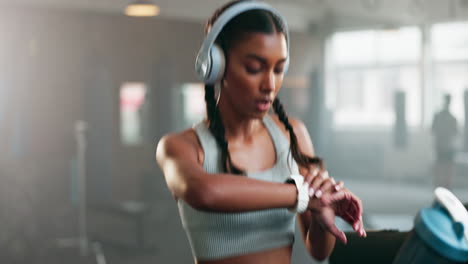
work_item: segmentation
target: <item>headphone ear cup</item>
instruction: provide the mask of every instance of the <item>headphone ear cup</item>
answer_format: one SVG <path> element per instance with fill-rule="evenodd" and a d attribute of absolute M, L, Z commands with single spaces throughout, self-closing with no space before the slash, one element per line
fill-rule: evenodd
<path fill-rule="evenodd" d="M 203 54 L 200 50 L 199 53 L 197 55 L 195 63 L 195 71 L 199 80 L 205 81 L 206 80 L 209 73 L 210 69 L 209 70 L 211 64 L 209 56 L 203 56 Z"/>
<path fill-rule="evenodd" d="M 208 84 L 214 85 L 217 82 L 221 80 L 224 74 L 225 68 L 225 56 L 223 51 L 219 45 L 215 44 L 213 44 L 212 48 L 211 46 L 209 57 L 210 55 L 211 66 L 205 82 Z"/>

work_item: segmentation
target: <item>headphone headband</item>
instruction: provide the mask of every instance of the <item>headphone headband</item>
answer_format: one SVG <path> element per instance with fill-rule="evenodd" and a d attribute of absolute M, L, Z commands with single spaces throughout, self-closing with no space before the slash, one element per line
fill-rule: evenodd
<path fill-rule="evenodd" d="M 289 55 L 289 34 L 286 20 L 282 16 L 276 9 L 265 3 L 252 1 L 253 2 L 245 2 L 237 3 L 225 10 L 216 20 L 205 38 L 201 47 L 198 53 L 195 68 L 200 79 L 208 83 L 213 83 L 214 81 L 212 74 L 213 70 L 213 67 L 218 67 L 219 62 L 213 62 L 211 53 L 214 48 L 216 39 L 227 23 L 236 16 L 244 12 L 251 10 L 264 10 L 272 13 L 275 17 L 279 18 L 284 28 L 286 38 L 288 53 Z M 289 58 L 287 59 L 285 70 L 287 68 Z M 218 74 L 218 69 L 214 69 L 214 73 Z"/>

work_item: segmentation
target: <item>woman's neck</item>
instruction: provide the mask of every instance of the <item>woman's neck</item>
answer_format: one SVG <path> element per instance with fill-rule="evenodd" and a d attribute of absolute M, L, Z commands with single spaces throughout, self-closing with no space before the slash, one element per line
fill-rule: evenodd
<path fill-rule="evenodd" d="M 225 102 L 220 101 L 218 105 L 221 117 L 225 130 L 225 135 L 226 139 L 243 139 L 247 140 L 252 138 L 252 136 L 263 129 L 263 122 L 261 118 L 256 118 L 243 115 L 236 111 Z"/>

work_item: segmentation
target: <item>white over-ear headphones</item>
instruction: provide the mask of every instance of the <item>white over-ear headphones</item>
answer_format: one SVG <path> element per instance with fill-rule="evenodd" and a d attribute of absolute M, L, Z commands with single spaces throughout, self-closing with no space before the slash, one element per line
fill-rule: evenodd
<path fill-rule="evenodd" d="M 196 73 L 199 79 L 205 83 L 214 85 L 217 82 L 222 79 L 225 67 L 225 57 L 223 51 L 219 45 L 215 44 L 215 40 L 228 22 L 236 16 L 246 11 L 258 9 L 270 12 L 276 17 L 280 19 L 285 31 L 288 53 L 288 57 L 284 65 L 284 74 L 287 70 L 289 65 L 289 34 L 286 21 L 277 10 L 265 3 L 252 1 L 253 2 L 243 2 L 235 4 L 224 11 L 215 22 L 212 26 L 203 43 L 197 55 L 195 66 Z"/>

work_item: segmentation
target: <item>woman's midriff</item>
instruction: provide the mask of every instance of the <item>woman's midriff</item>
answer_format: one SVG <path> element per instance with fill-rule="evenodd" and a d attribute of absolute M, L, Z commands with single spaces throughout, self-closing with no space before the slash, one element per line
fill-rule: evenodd
<path fill-rule="evenodd" d="M 292 251 L 292 246 L 288 246 L 279 248 L 258 252 L 253 253 L 245 255 L 234 257 L 219 260 L 201 261 L 197 261 L 196 264 L 290 264 L 291 257 Z"/>

